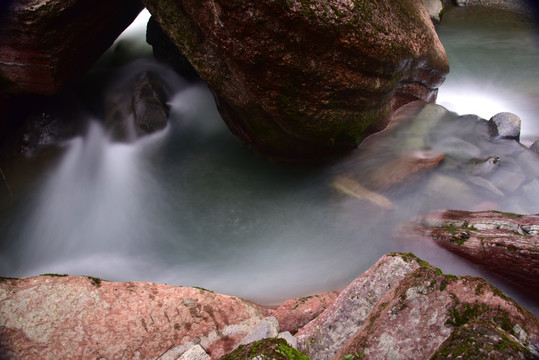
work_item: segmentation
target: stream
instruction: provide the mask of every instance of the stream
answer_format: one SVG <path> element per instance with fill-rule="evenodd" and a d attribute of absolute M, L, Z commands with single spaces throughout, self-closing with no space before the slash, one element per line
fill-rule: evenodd
<path fill-rule="evenodd" d="M 474 210 L 495 207 L 502 212 L 539 213 L 539 167 L 539 158 L 512 140 L 493 140 L 485 136 L 485 121 L 472 113 L 488 119 L 499 111 L 512 111 L 522 118 L 522 144 L 539 138 L 539 59 L 537 35 L 527 22 L 494 21 L 461 8 L 447 13 L 437 31 L 449 55 L 452 72 L 440 90 L 439 105 L 429 105 L 416 117 L 409 118 L 363 143 L 356 151 L 334 163 L 315 167 L 300 167 L 273 163 L 256 154 L 230 134 L 215 107 L 212 94 L 204 83 L 190 83 L 147 57 L 151 51 L 143 43 L 143 24 L 123 36 L 88 76 L 108 83 L 149 69 L 158 74 L 174 92 L 167 128 L 130 144 L 112 142 L 97 115 L 81 106 L 76 112 L 86 131 L 53 149 L 2 166 L 13 192 L 13 200 L 4 188 L 0 195 L 0 275 L 16 277 L 53 273 L 94 276 L 113 281 L 147 281 L 207 288 L 218 292 L 237 295 L 262 304 L 276 304 L 290 298 L 343 288 L 387 252 L 400 251 L 412 252 L 448 273 L 477 275 L 486 278 L 537 315 L 539 305 L 504 282 L 428 241 L 409 240 L 399 232 L 403 224 L 431 210 L 448 208 Z M 441 165 L 403 182 L 379 188 L 380 169 L 407 154 L 416 155 L 425 148 L 446 155 Z M 339 176 L 346 176 L 384 196 L 392 205 L 391 209 L 341 193 L 334 185 Z M 132 51 L 131 41 L 138 41 L 135 61 L 118 47 Z M 501 165 L 491 168 L 489 159 L 498 156 Z"/>

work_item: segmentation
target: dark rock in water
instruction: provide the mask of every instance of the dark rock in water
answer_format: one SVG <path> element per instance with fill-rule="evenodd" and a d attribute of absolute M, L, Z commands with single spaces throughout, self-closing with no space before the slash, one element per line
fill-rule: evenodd
<path fill-rule="evenodd" d="M 273 158 L 291 161 L 300 160 L 315 160 L 354 149 L 366 136 L 384 128 L 393 110 L 410 101 L 420 99 L 432 102 L 449 68 L 447 57 L 423 3 L 409 0 L 396 2 L 387 0 L 367 3 L 338 1 L 314 2 L 279 1 L 233 2 L 220 0 L 200 2 L 196 0 L 178 1 L 144 0 L 145 4 L 163 30 L 217 95 L 218 108 L 232 132 L 261 152 Z"/>
<path fill-rule="evenodd" d="M 56 93 L 61 87 L 86 71 L 95 61 L 113 42 L 117 37 L 134 19 L 142 9 L 140 2 L 135 0 L 123 0 L 112 2 L 101 2 L 68 0 L 39 0 L 33 1 L 16 0 L 7 2 L 0 13 L 0 93 L 18 93 L 51 94 Z"/>
<path fill-rule="evenodd" d="M 170 94 L 166 86 L 157 75 L 149 71 L 144 71 L 130 81 L 126 87 L 123 83 L 118 89 L 114 88 L 105 100 L 106 125 L 113 139 L 119 141 L 133 141 L 139 137 L 166 128 L 169 112 L 169 107 L 167 104 Z"/>
<path fill-rule="evenodd" d="M 539 153 L 539 140 L 536 140 L 530 147 L 529 149 L 537 153 Z"/>
<path fill-rule="evenodd" d="M 495 115 L 489 120 L 489 123 L 494 135 L 504 139 L 513 139 L 518 141 L 520 139 L 521 123 L 521 119 L 516 115 L 512 113 L 507 112 L 503 112 Z"/>
<path fill-rule="evenodd" d="M 152 46 L 154 57 L 170 66 L 185 78 L 190 81 L 199 80 L 200 77 L 187 58 L 181 54 L 174 44 L 164 32 L 152 16 L 148 22 L 147 26 L 146 39 L 147 43 Z"/>
<path fill-rule="evenodd" d="M 431 238 L 439 245 L 493 272 L 510 282 L 539 295 L 539 215 L 521 215 L 491 211 L 475 212 L 448 210 L 435 212 L 424 216 L 418 229 L 420 233 Z"/>

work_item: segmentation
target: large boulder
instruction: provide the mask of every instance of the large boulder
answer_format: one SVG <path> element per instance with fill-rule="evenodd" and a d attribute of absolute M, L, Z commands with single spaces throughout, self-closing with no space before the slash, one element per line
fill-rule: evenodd
<path fill-rule="evenodd" d="M 384 129 L 393 110 L 416 98 L 432 102 L 449 68 L 447 57 L 425 8 L 421 2 L 409 0 L 395 2 L 386 0 L 376 2 L 335 0 L 317 1 L 265 0 L 256 1 L 143 0 L 146 6 L 166 34 L 216 94 L 218 109 L 232 132 L 266 155 L 283 160 L 310 160 L 354 149 L 368 134 Z"/>
<path fill-rule="evenodd" d="M 88 69 L 105 51 L 125 28 L 129 25 L 143 8 L 138 0 L 123 0 L 112 2 L 98 2 L 83 0 L 12 0 L 3 2 L 0 13 L 0 93 L 14 93 L 53 94 L 66 84 Z"/>
<path fill-rule="evenodd" d="M 267 311 L 258 306 L 236 297 L 218 294 L 198 288 L 178 287 L 149 283 L 122 283 L 102 281 L 94 278 L 63 276 L 40 276 L 24 279 L 3 279 L 0 283 L 0 359 L 120 359 L 154 359 L 171 350 L 180 355 L 198 343 L 215 359 L 232 350 L 254 327 L 265 316 Z"/>

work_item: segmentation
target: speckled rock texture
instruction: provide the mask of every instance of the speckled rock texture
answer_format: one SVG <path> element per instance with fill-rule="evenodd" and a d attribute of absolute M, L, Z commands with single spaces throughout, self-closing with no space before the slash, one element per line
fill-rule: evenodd
<path fill-rule="evenodd" d="M 234 1 L 216 0 L 201 1 L 197 0 L 143 0 L 146 6 L 165 33 L 217 95 L 217 104 L 223 118 L 233 133 L 267 156 L 285 161 L 308 161 L 354 149 L 366 136 L 384 128 L 393 110 L 410 101 L 418 99 L 434 101 L 439 87 L 449 69 L 447 57 L 428 14 L 421 1 L 375 1 L 325 0 L 306 1 L 290 0 Z"/>
<path fill-rule="evenodd" d="M 539 321 L 530 313 L 483 280 L 478 278 L 447 275 L 411 254 L 387 254 L 341 293 L 332 306 L 298 332 L 299 349 L 313 359 L 410 359 L 453 358 L 476 356 L 482 359 L 532 359 L 539 355 Z"/>
<path fill-rule="evenodd" d="M 495 273 L 509 281 L 526 289 L 532 293 L 539 294 L 539 215 L 522 215 L 492 211 L 473 212 L 450 210 L 443 210 L 430 213 L 426 215 L 419 221 L 419 225 L 416 229 L 419 233 L 432 239 L 441 246 Z"/>
<path fill-rule="evenodd" d="M 405 276 L 421 266 L 415 261 L 408 262 L 399 256 L 385 256 L 342 291 L 333 304 L 316 319 L 312 321 L 298 331 L 296 335 L 299 349 L 313 359 L 332 359 L 343 345 L 358 332 L 379 300 L 393 287 L 397 285 Z"/>
<path fill-rule="evenodd" d="M 295 334 L 299 329 L 314 319 L 330 306 L 336 299 L 339 293 L 335 291 L 311 296 L 288 300 L 277 308 L 271 315 L 274 316 L 278 319 L 281 331 L 288 331 Z"/>
<path fill-rule="evenodd" d="M 442 274 L 440 270 L 427 265 L 423 265 L 403 279 L 376 304 L 361 328 L 336 354 L 336 358 L 361 359 L 462 359 L 535 359 L 539 354 L 539 321 L 530 313 L 482 279 L 470 277 L 456 277 Z"/>
<path fill-rule="evenodd" d="M 63 86 L 88 69 L 105 51 L 125 28 L 129 25 L 143 8 L 141 2 L 134 0 L 123 0 L 112 2 L 102 1 L 98 2 L 83 0 L 14 0 L 2 2 L 0 6 L 0 93 L 9 93 L 54 94 Z"/>
<path fill-rule="evenodd" d="M 0 359 L 156 359 L 173 347 L 181 354 L 198 344 L 215 360 L 234 348 L 267 313 L 263 308 L 236 297 L 218 294 L 196 288 L 178 287 L 149 283 L 123 283 L 100 281 L 91 278 L 67 276 L 63 277 L 40 276 L 22 279 L 3 279 L 0 283 Z"/>

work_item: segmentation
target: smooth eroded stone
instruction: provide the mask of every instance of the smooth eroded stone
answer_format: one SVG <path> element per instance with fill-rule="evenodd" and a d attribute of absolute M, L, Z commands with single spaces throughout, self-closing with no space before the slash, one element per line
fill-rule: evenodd
<path fill-rule="evenodd" d="M 249 1 L 145 0 L 144 3 L 161 28 L 215 93 L 219 111 L 232 132 L 265 155 L 277 159 L 291 161 L 311 161 L 352 150 L 367 136 L 386 127 L 393 110 L 411 101 L 419 99 L 432 102 L 449 69 L 446 53 L 437 36 L 427 11 L 421 2 L 406 0 L 397 2 L 386 0 L 374 2 L 364 1 L 326 0 L 308 1 L 274 0 Z"/>

